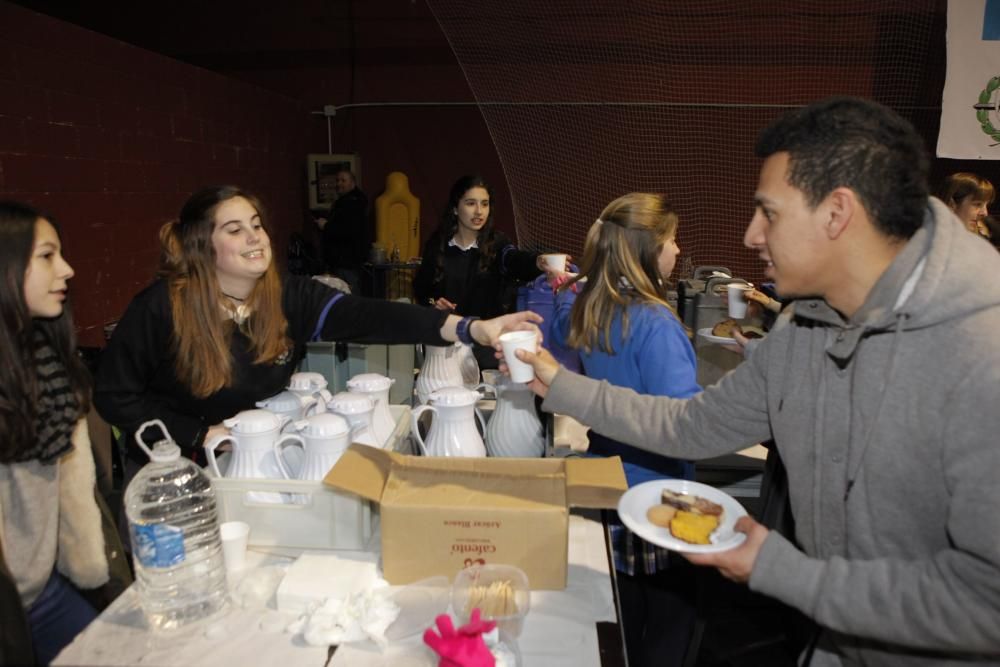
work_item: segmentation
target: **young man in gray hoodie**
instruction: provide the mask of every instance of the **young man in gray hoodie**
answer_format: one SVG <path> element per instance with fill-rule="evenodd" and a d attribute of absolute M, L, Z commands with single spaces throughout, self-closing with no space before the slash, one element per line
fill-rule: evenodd
<path fill-rule="evenodd" d="M 684 400 L 644 396 L 563 370 L 545 352 L 523 356 L 536 367 L 535 391 L 546 398 L 542 408 L 578 418 L 602 434 L 668 456 L 695 459 L 716 456 L 773 438 L 787 468 L 797 545 L 747 517 L 736 525 L 748 538 L 733 550 L 689 557 L 804 612 L 822 627 L 811 665 L 1000 665 L 1000 340 L 1000 258 L 990 244 L 968 233 L 942 203 L 927 196 L 927 160 L 922 142 L 909 123 L 881 105 L 855 98 L 836 98 L 789 112 L 761 134 L 755 152 L 764 159 L 745 245 L 757 251 L 780 295 L 795 299 L 790 323 L 769 335 L 746 362 L 695 398 Z"/>

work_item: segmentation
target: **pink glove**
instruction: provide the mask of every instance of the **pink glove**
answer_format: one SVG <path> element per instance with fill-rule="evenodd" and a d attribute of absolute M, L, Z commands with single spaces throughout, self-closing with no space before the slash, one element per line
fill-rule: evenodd
<path fill-rule="evenodd" d="M 436 634 L 432 628 L 428 628 L 423 635 L 424 642 L 441 657 L 438 667 L 495 667 L 495 659 L 488 649 L 482 637 L 483 633 L 491 631 L 497 624 L 492 621 L 480 621 L 480 610 L 475 608 L 468 623 L 455 630 L 449 615 L 441 614 L 435 619 L 440 635 Z"/>

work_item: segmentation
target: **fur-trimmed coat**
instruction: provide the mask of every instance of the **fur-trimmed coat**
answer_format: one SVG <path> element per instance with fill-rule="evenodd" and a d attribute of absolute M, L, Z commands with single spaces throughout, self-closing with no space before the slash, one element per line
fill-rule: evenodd
<path fill-rule="evenodd" d="M 59 572 L 77 587 L 97 609 L 102 609 L 130 585 L 132 578 L 111 513 L 96 490 L 96 474 L 86 420 L 81 418 L 72 435 L 74 449 L 59 460 L 59 514 L 57 559 L 56 566 Z M 31 664 L 33 660 L 30 635 L 25 611 L 19 595 L 17 585 L 4 560 L 3 509 L 0 505 L 0 619 L 0 664 Z"/>

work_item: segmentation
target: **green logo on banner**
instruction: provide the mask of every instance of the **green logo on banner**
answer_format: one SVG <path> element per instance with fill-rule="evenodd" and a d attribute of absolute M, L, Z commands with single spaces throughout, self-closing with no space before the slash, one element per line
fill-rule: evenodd
<path fill-rule="evenodd" d="M 978 102 L 974 107 L 977 119 L 981 126 L 982 131 L 996 142 L 1000 143 L 1000 129 L 996 126 L 1000 124 L 1000 100 L 997 92 L 1000 88 L 1000 76 L 994 76 L 989 80 L 984 89 L 980 92 Z"/>

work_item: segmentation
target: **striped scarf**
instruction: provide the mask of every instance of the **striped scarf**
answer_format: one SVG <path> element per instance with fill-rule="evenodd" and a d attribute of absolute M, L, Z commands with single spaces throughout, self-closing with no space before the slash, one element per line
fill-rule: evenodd
<path fill-rule="evenodd" d="M 38 460 L 46 464 L 55 462 L 58 458 L 73 448 L 71 437 L 80 413 L 79 403 L 70 383 L 65 367 L 41 330 L 36 328 L 34 334 L 35 351 L 34 356 L 38 381 L 37 411 L 35 417 L 36 440 L 30 446 L 23 449 L 14 460 L 19 462 Z"/>

